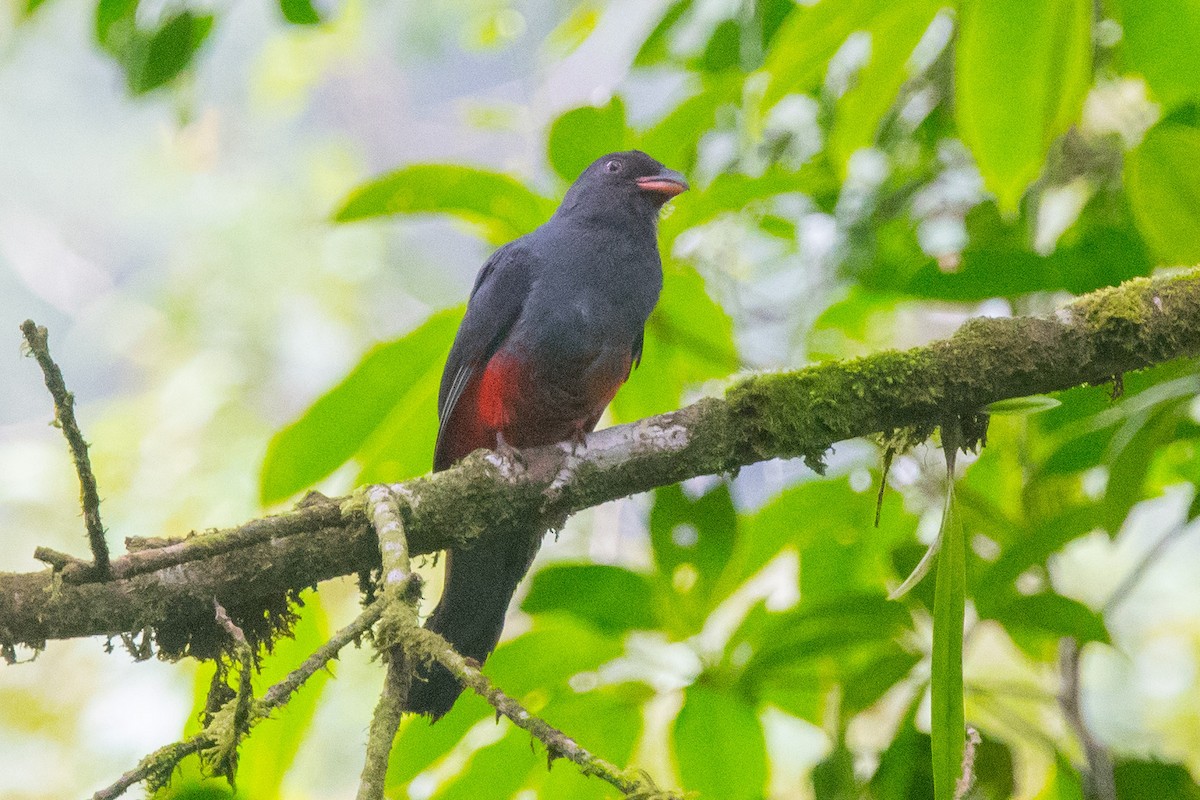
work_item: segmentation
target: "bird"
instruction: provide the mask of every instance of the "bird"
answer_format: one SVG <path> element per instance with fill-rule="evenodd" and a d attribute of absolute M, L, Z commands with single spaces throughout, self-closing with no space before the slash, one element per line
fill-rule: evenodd
<path fill-rule="evenodd" d="M 664 282 L 656 232 L 660 210 L 667 201 L 689 188 L 684 176 L 638 150 L 603 155 L 581 172 L 548 222 L 496 250 L 480 269 L 444 368 L 438 399 L 438 431 L 432 469 L 442 471 L 475 450 L 485 447 L 513 457 L 523 448 L 569 441 L 581 444 L 642 356 L 645 324 L 659 297 Z M 482 664 L 498 643 L 511 597 L 533 561 L 546 531 L 535 524 L 486 529 L 469 547 L 448 549 L 443 594 L 424 626 L 445 638 L 460 654 Z M 407 701 L 408 710 L 438 719 L 450 710 L 462 689 L 457 680 L 439 663 L 418 667 Z"/>

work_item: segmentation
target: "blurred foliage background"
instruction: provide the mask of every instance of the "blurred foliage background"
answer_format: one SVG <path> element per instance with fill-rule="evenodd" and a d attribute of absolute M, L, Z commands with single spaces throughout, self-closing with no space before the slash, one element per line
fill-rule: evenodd
<path fill-rule="evenodd" d="M 718 388 L 728 375 L 910 346 L 950 334 L 967 316 L 1047 312 L 1069 296 L 1200 259 L 1200 4 L 1194 0 L 892 0 L 479 1 L 271 3 L 10 0 L 0 23 L 0 326 L 11 342 L 0 366 L 0 570 L 32 570 L 35 544 L 83 551 L 73 474 L 34 366 L 19 357 L 17 323 L 28 316 L 45 325 L 79 403 L 114 540 L 237 523 L 285 503 L 313 484 L 330 493 L 426 472 L 432 452 L 437 378 L 474 273 L 492 247 L 540 224 L 583 165 L 605 151 L 637 146 L 688 175 L 694 189 L 672 203 L 661 224 L 667 286 L 647 333 L 644 362 L 612 405 L 609 424 L 671 409 Z M 932 445 L 898 456 L 887 478 L 880 525 L 873 527 L 881 447 L 864 441 L 839 444 L 822 479 L 797 462 L 771 462 L 580 513 L 544 550 L 488 670 L 498 684 L 607 760 L 644 766 L 658 781 L 724 800 L 931 797 L 928 681 L 933 580 L 896 603 L 883 598 L 914 566 L 941 520 L 946 469 Z M 995 416 L 984 452 L 960 460 L 956 510 L 967 536 L 966 719 L 981 733 L 972 798 L 1083 798 L 1089 762 L 1058 696 L 1077 677 L 1084 725 L 1113 759 L 1120 800 L 1200 797 L 1200 602 L 1196 488 L 1200 475 L 1200 372 L 1192 361 L 1124 377 L 1123 386 L 1072 389 L 1044 413 Z M 18 798 L 76 797 L 108 783 L 148 751 L 194 729 L 212 665 L 149 663 L 82 641 L 53 643 L 31 664 L 0 668 L 0 796 Z M 545 757 L 477 698 L 465 696 L 443 722 L 406 721 L 395 746 L 389 793 L 398 798 L 602 798 L 613 790 Z M 240 796 L 256 799 L 352 797 L 380 671 L 362 649 L 252 735 L 241 757 Z M 268 686 L 354 613 L 358 592 L 350 579 L 311 592 L 294 640 L 282 641 L 255 686 Z M 190 764 L 165 795 L 222 798 L 229 790 Z M 1083 647 L 1077 676 L 1062 657 L 1064 636 Z"/>

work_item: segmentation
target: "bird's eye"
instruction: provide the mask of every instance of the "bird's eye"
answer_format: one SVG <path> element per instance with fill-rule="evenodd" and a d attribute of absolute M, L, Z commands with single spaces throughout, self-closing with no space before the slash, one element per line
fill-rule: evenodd
<path fill-rule="evenodd" d="M 621 171 L 621 163 L 617 160 L 611 160 L 606 163 L 605 167 L 608 173 L 615 173 Z"/>

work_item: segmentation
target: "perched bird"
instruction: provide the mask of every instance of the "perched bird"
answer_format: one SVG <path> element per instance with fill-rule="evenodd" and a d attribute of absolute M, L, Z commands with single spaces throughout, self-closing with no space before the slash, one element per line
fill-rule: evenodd
<path fill-rule="evenodd" d="M 438 411 L 440 421 L 433 468 L 440 472 L 479 447 L 502 450 L 580 440 L 592 428 L 641 357 L 644 326 L 662 288 L 662 269 L 657 242 L 657 218 L 663 203 L 689 188 L 683 176 L 638 150 L 609 154 L 592 163 L 570 187 L 558 209 L 544 225 L 497 250 L 480 270 L 441 378 Z M 482 663 L 497 645 L 510 599 L 534 558 L 545 530 L 507 527 L 487 531 L 470 547 L 447 552 L 444 593 L 425 627 L 442 635 L 462 654 Z M 409 691 L 408 710 L 440 717 L 451 709 L 461 688 L 447 670 L 436 664 L 417 675 Z"/>

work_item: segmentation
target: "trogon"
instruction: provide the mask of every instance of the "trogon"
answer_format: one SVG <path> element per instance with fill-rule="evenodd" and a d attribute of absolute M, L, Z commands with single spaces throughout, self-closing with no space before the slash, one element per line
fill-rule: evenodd
<path fill-rule="evenodd" d="M 500 450 L 583 440 L 641 357 L 645 324 L 661 293 L 662 269 L 657 240 L 657 222 L 662 204 L 689 187 L 683 176 L 637 150 L 613 153 L 594 161 L 576 180 L 551 218 L 537 229 L 498 249 L 480 269 L 443 373 L 438 400 L 439 426 L 433 468 L 442 471 L 479 447 Z M 470 546 L 447 552 L 444 594 L 425 627 L 442 635 L 463 655 L 482 663 L 497 645 L 512 594 L 532 563 L 545 530 L 510 525 L 488 530 Z M 451 708 L 461 688 L 446 669 L 435 664 L 418 671 L 409 691 L 408 710 L 439 718 Z"/>

